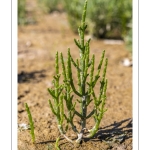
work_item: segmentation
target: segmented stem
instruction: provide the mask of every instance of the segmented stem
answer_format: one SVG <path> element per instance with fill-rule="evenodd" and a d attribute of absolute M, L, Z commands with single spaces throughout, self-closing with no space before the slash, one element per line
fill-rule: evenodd
<path fill-rule="evenodd" d="M 71 139 L 67 137 L 65 133 L 66 133 L 69 125 L 71 126 L 72 130 L 76 133 L 78 137 L 75 143 L 80 143 L 83 138 L 84 132 L 86 128 L 86 123 L 87 119 L 93 116 L 95 120 L 95 124 L 93 128 L 89 132 L 88 137 L 93 137 L 98 130 L 102 118 L 106 110 L 104 108 L 106 99 L 107 79 L 105 80 L 107 68 L 108 60 L 106 57 L 103 72 L 100 82 L 99 94 L 97 97 L 95 91 L 94 93 L 94 88 L 96 84 L 100 78 L 100 73 L 104 60 L 105 54 L 105 50 L 103 51 L 97 68 L 95 68 L 95 55 L 92 55 L 92 58 L 90 58 L 90 39 L 85 42 L 85 31 L 87 27 L 85 23 L 87 7 L 87 0 L 85 0 L 84 8 L 83 10 L 81 22 L 81 26 L 79 26 L 78 31 L 80 39 L 78 40 L 74 39 L 75 44 L 79 49 L 80 58 L 75 60 L 71 55 L 69 47 L 67 55 L 67 61 L 65 65 L 64 57 L 62 53 L 60 53 L 60 57 L 62 68 L 63 82 L 64 83 L 60 85 L 59 81 L 60 77 L 59 70 L 59 56 L 57 51 L 55 58 L 55 66 L 56 74 L 54 77 L 54 88 L 47 89 L 49 92 L 53 99 L 54 105 L 49 99 L 49 104 L 53 114 L 56 116 L 58 123 L 58 127 L 59 131 L 63 137 L 70 142 L 73 143 Z M 80 118 L 80 122 L 81 128 L 79 132 L 74 124 L 74 117 L 75 115 Z M 72 65 L 77 71 L 77 82 L 78 88 L 77 90 L 74 80 L 73 82 L 73 78 Z M 74 96 L 73 93 L 78 97 L 77 102 L 80 103 L 80 113 L 76 109 L 76 104 L 73 100 Z M 94 105 L 93 109 L 87 114 L 87 108 L 93 100 Z M 65 112 L 64 107 L 64 102 L 65 100 L 67 112 Z M 63 128 L 63 123 L 67 122 L 65 130 Z M 56 143 L 56 147 L 58 148 L 58 144 L 59 138 Z M 95 69 L 97 69 L 97 73 L 95 75 Z"/>
<path fill-rule="evenodd" d="M 30 132 L 32 139 L 33 144 L 35 141 L 34 127 L 34 124 L 31 113 L 27 103 L 25 103 L 25 107 L 27 112 L 30 125 L 31 130 Z"/>

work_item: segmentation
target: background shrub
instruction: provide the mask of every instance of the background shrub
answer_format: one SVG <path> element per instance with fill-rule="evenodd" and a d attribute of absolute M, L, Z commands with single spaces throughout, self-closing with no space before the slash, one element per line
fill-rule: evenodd
<path fill-rule="evenodd" d="M 123 39 L 126 43 L 127 47 L 131 52 L 132 50 L 132 0 L 121 1 L 119 0 L 89 0 L 88 3 L 87 16 L 86 23 L 88 24 L 88 28 L 86 32 L 87 33 L 97 38 L 104 38 L 119 39 Z M 73 32 L 78 33 L 77 29 L 80 24 L 81 17 L 82 13 L 82 7 L 84 4 L 84 0 L 37 0 L 38 3 L 40 8 L 46 13 L 50 13 L 56 10 L 64 9 L 67 13 L 70 26 L 73 31 Z M 18 0 L 18 24 L 23 24 L 27 23 L 26 15 L 25 2 L 27 0 Z"/>
<path fill-rule="evenodd" d="M 125 36 L 124 37 L 125 42 L 128 50 L 132 53 L 132 27 L 130 28 L 129 29 Z"/>
<path fill-rule="evenodd" d="M 89 1 L 89 6 L 87 11 L 88 13 L 87 18 L 90 28 L 88 31 L 88 32 L 96 37 L 101 38 L 122 38 L 127 34 L 128 24 L 131 22 L 132 18 L 132 0 L 123 1 L 115 0 L 95 0 L 93 1 Z M 80 19 L 82 7 L 84 0 L 75 0 L 69 1 L 71 0 L 65 0 L 65 5 L 64 5 L 68 15 L 68 19 L 71 27 L 74 32 L 78 32 L 76 30 L 78 26 L 80 23 Z"/>
<path fill-rule="evenodd" d="M 25 10 L 26 6 L 26 0 L 18 0 L 18 24 L 25 24 L 26 22 L 26 8 Z"/>
<path fill-rule="evenodd" d="M 35 11 L 36 13 L 35 8 L 33 8 L 31 9 L 27 1 L 25 0 L 18 0 L 18 25 L 21 25 L 34 24 L 36 23 L 36 18 L 35 20 L 36 16 Z"/>
<path fill-rule="evenodd" d="M 56 10 L 58 10 L 58 5 L 63 2 L 60 2 L 63 0 L 38 0 L 39 7 L 44 11 L 42 12 L 49 13 L 50 13 Z"/>
<path fill-rule="evenodd" d="M 132 50 L 132 0 L 121 1 L 117 0 L 91 0 L 88 2 L 87 19 L 87 23 L 89 26 L 88 31 L 87 29 L 88 34 L 95 36 L 93 37 L 101 38 L 122 39 L 126 42 L 127 47 L 131 52 Z M 68 20 L 70 24 L 71 29 L 76 33 L 77 33 L 77 28 L 80 24 L 80 19 L 82 7 L 84 0 L 71 0 L 73 1 L 68 0 L 64 0 L 64 6 L 68 16 Z"/>

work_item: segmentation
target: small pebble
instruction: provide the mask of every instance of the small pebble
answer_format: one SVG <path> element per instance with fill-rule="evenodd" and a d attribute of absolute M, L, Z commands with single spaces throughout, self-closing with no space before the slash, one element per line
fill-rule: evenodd
<path fill-rule="evenodd" d="M 129 67 L 132 66 L 132 61 L 131 61 L 127 58 L 125 58 L 122 62 L 123 66 Z"/>

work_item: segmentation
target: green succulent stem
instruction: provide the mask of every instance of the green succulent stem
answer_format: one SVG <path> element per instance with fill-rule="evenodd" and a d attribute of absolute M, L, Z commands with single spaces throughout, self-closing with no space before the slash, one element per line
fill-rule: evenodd
<path fill-rule="evenodd" d="M 93 137 L 98 130 L 101 121 L 106 110 L 104 107 L 105 106 L 106 96 L 107 83 L 106 74 L 108 61 L 107 57 L 104 61 L 105 53 L 105 50 L 103 51 L 97 69 L 95 66 L 95 57 L 94 53 L 90 59 L 90 39 L 86 41 L 84 39 L 87 26 L 85 22 L 86 17 L 87 5 L 87 0 L 85 2 L 81 21 L 81 25 L 78 29 L 79 36 L 79 40 L 74 39 L 75 43 L 79 49 L 79 53 L 80 55 L 79 59 L 74 60 L 74 59 L 71 55 L 70 48 L 68 48 L 67 59 L 66 63 L 62 53 L 60 53 L 60 58 L 58 52 L 56 53 L 55 60 L 55 70 L 56 74 L 54 77 L 54 88 L 48 89 L 48 91 L 52 98 L 52 100 L 49 100 L 49 105 L 52 112 L 57 118 L 58 127 L 59 131 L 63 137 L 71 143 L 75 142 L 73 140 L 66 136 L 66 131 L 67 133 L 69 124 L 72 129 L 77 135 L 76 143 L 81 143 L 85 133 L 84 133 L 87 128 L 86 125 L 87 119 L 94 117 L 95 121 L 93 128 L 89 131 L 88 138 Z M 63 82 L 61 85 L 59 81 L 61 75 L 59 72 L 59 58 L 61 62 Z M 77 129 L 74 122 L 74 117 L 77 116 L 80 120 L 80 129 Z M 95 86 L 99 80 L 100 86 L 98 97 L 94 91 Z M 74 75 L 72 69 L 72 65 L 76 69 L 77 73 L 77 84 L 73 79 Z M 93 101 L 93 106 L 92 110 L 88 113 L 88 107 Z M 104 62 L 104 67 L 102 76 L 100 79 L 100 72 L 102 68 L 103 62 Z M 77 111 L 76 106 L 77 101 L 80 105 L 80 111 Z M 74 95 L 78 97 L 75 102 Z M 64 130 L 63 126 L 67 123 Z M 66 104 L 66 107 L 63 106 Z M 95 75 L 95 71 L 97 71 L 96 73 Z M 58 146 L 58 141 L 57 144 Z"/>
<path fill-rule="evenodd" d="M 96 117 L 96 121 L 94 127 L 90 130 L 88 131 L 90 132 L 89 135 L 86 136 L 89 138 L 93 137 L 98 130 L 100 125 L 101 120 L 103 116 L 106 111 L 104 108 L 106 99 L 106 95 L 107 83 L 107 79 L 106 79 L 104 87 L 103 95 L 104 97 L 102 100 L 102 104 L 99 110 L 99 111 L 98 115 L 97 113 L 95 113 Z"/>
<path fill-rule="evenodd" d="M 35 138 L 34 129 L 34 124 L 30 110 L 30 108 L 29 108 L 27 103 L 25 103 L 25 108 L 27 112 L 30 125 L 31 131 L 30 132 L 33 144 L 35 142 Z"/>
<path fill-rule="evenodd" d="M 55 145 L 56 150 L 60 150 L 58 143 L 60 139 L 60 138 L 59 136 L 56 140 Z"/>

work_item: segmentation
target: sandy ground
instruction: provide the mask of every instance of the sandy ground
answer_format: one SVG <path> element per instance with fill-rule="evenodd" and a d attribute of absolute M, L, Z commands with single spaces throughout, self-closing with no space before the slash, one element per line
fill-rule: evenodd
<path fill-rule="evenodd" d="M 78 38 L 78 35 L 74 34 L 69 27 L 66 14 L 62 12 L 62 13 L 55 12 L 48 15 L 39 16 L 37 23 L 18 27 L 18 124 L 24 123 L 29 125 L 28 117 L 23 103 L 28 103 L 34 121 L 36 141 L 33 145 L 31 139 L 30 130 L 21 130 L 18 127 L 18 150 L 47 150 L 54 149 L 54 142 L 59 134 L 58 132 L 56 120 L 49 107 L 48 101 L 51 97 L 46 89 L 52 87 L 52 80 L 55 73 L 54 67 L 55 61 L 55 51 L 62 52 L 65 58 L 67 57 L 67 48 L 70 47 L 73 58 L 78 58 L 79 54 L 78 49 L 74 42 L 74 38 Z M 91 55 L 95 53 L 96 59 L 95 65 L 98 65 L 99 60 L 104 49 L 106 50 L 106 56 L 108 59 L 108 66 L 107 75 L 108 82 L 106 106 L 107 110 L 101 122 L 99 131 L 94 138 L 85 141 L 79 146 L 74 146 L 62 138 L 59 143 L 62 150 L 106 150 L 110 149 L 115 150 L 132 150 L 132 67 L 126 67 L 122 65 L 122 59 L 131 57 L 124 44 L 122 41 L 113 41 L 99 40 L 92 38 L 90 46 L 91 48 Z M 87 127 L 91 127 L 94 123 L 92 119 L 87 120 Z M 70 129 L 70 134 L 71 138 L 75 138 L 75 134 Z M 99 85 L 94 89 L 97 94 L 99 90 Z M 76 81 L 76 74 L 74 74 L 72 78 Z M 75 72 L 75 68 L 73 68 L 73 72 Z M 87 109 L 90 111 L 92 107 Z M 88 34 L 85 38 L 88 39 Z M 78 121 L 77 117 L 76 121 Z"/>

